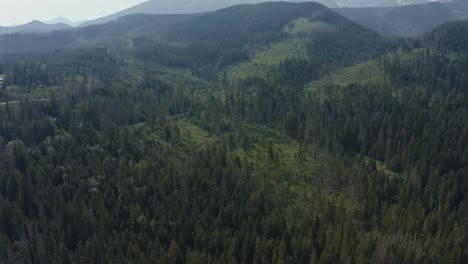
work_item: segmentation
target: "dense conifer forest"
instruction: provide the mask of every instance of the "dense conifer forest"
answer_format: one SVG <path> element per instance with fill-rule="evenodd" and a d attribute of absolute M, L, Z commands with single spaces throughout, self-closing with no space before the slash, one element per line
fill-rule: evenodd
<path fill-rule="evenodd" d="M 107 36 L 90 37 L 86 42 L 55 49 L 25 54 L 8 54 L 0 57 L 0 75 L 5 79 L 0 86 L 0 263 L 347 263 L 467 263 L 468 250 L 468 21 L 445 24 L 418 38 L 389 40 L 346 19 L 321 5 L 312 3 L 265 3 L 257 5 L 241 5 L 211 13 L 185 17 L 135 16 L 99 27 Z M 12 35 L 8 39 L 36 37 L 51 40 L 54 36 Z M 74 32 L 56 34 L 75 38 Z M 132 18 L 147 22 L 131 24 Z M 122 20 L 132 26 L 118 27 Z M 118 33 L 110 33 L 104 27 L 110 27 Z"/>

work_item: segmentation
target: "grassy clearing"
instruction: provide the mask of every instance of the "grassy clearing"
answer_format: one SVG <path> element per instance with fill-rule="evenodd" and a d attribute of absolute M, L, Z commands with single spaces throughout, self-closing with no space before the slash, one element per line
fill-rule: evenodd
<path fill-rule="evenodd" d="M 192 87 L 196 90 L 210 88 L 214 85 L 206 81 L 193 75 L 190 70 L 186 69 L 178 68 L 172 68 L 164 66 L 159 64 L 153 63 L 145 63 L 141 60 L 134 58 L 128 58 L 125 62 L 127 67 L 122 67 L 119 78 L 127 81 L 131 79 L 131 83 L 139 83 L 143 78 L 145 71 L 148 71 L 161 80 L 166 82 L 171 85 L 175 87 Z"/>
<path fill-rule="evenodd" d="M 211 144 L 213 144 L 219 141 L 219 138 L 202 129 L 194 124 L 185 119 L 177 119 L 175 122 L 180 132 L 182 142 L 187 146 L 193 146 L 196 148 L 203 148 Z"/>
<path fill-rule="evenodd" d="M 184 158 L 188 158 L 192 150 L 199 150 L 204 149 L 208 146 L 221 141 L 217 136 L 211 134 L 184 118 L 176 118 L 169 122 L 178 128 L 178 136 L 174 135 L 172 140 L 170 142 L 165 140 L 161 135 L 164 133 L 161 127 L 157 128 L 149 126 L 146 122 L 123 128 L 124 130 L 131 131 L 137 135 L 139 135 L 136 139 L 134 146 L 142 152 L 146 149 L 156 146 L 160 147 L 164 151 L 170 150 L 177 152 L 180 157 Z"/>
<path fill-rule="evenodd" d="M 317 162 L 323 156 L 319 149 L 311 146 L 303 147 L 296 141 L 286 136 L 282 135 L 276 130 L 260 125 L 249 123 L 243 123 L 242 131 L 243 137 L 247 138 L 248 143 L 244 144 L 243 139 L 234 139 L 235 143 L 233 149 L 231 149 L 232 154 L 242 159 L 246 159 L 249 163 L 253 164 L 258 168 L 266 169 L 276 167 L 272 174 L 283 177 L 287 174 L 289 176 L 299 176 L 303 177 L 315 175 L 318 167 Z M 208 145 L 216 143 L 229 134 L 215 135 L 199 127 L 189 120 L 185 118 L 177 118 L 175 123 L 179 130 L 182 144 L 188 148 L 202 148 Z M 270 146 L 273 155 L 271 157 Z M 299 153 L 303 153 L 301 159 Z"/>
<path fill-rule="evenodd" d="M 244 122 L 242 132 L 249 140 L 248 148 L 244 148 L 242 141 L 237 143 L 231 151 L 232 156 L 247 160 L 253 167 L 255 171 L 268 172 L 264 179 L 277 187 L 275 195 L 286 197 L 279 202 L 284 204 L 286 213 L 292 217 L 303 207 L 315 202 L 314 198 L 318 193 L 322 193 L 324 198 L 338 205 L 342 205 L 347 210 L 354 210 L 358 205 L 344 192 L 335 192 L 323 191 L 322 180 L 328 175 L 326 166 L 331 158 L 327 153 L 314 146 L 302 146 L 296 141 L 281 134 L 276 130 L 260 125 Z M 159 136 L 160 132 L 144 124 L 124 129 L 130 129 L 141 135 L 135 143 L 135 147 L 142 150 L 156 146 L 163 151 L 176 151 L 180 157 L 189 158 L 193 150 L 206 148 L 208 145 L 220 143 L 222 138 L 227 135 L 215 135 L 201 128 L 185 117 L 181 117 L 173 121 L 180 131 L 180 140 L 176 143 L 167 142 Z"/>
<path fill-rule="evenodd" d="M 327 85 L 333 85 L 346 86 L 355 83 L 381 83 L 385 82 L 385 79 L 383 70 L 378 64 L 376 60 L 369 61 L 352 66 L 344 68 L 329 74 L 320 80 L 310 83 L 306 88 L 307 91 L 314 91 L 318 88 Z"/>
<path fill-rule="evenodd" d="M 51 98 L 63 96 L 66 92 L 63 86 L 54 86 L 52 87 L 47 87 L 35 89 L 32 91 L 31 96 L 34 99 L 47 98 Z"/>
<path fill-rule="evenodd" d="M 332 158 L 327 152 L 322 150 L 315 146 L 303 146 L 293 139 L 283 135 L 279 134 L 276 130 L 260 125 L 245 123 L 243 128 L 243 132 L 250 137 L 250 141 L 254 143 L 246 150 L 239 146 L 234 152 L 234 154 L 246 159 L 257 167 L 270 172 L 268 179 L 276 185 L 282 194 L 289 198 L 286 200 L 287 208 L 285 211 L 290 217 L 296 217 L 298 208 L 304 208 L 315 202 L 318 193 L 322 193 L 325 199 L 349 211 L 355 210 L 359 205 L 351 199 L 348 193 L 344 191 L 326 191 L 329 179 L 330 161 Z M 272 161 L 269 152 L 270 145 L 273 151 L 273 159 Z"/>
<path fill-rule="evenodd" d="M 288 33 L 292 34 L 307 33 L 333 32 L 338 30 L 337 29 L 336 27 L 327 23 L 322 22 L 318 21 L 312 21 L 306 18 L 299 18 L 294 21 L 286 26 L 283 30 Z"/>
<path fill-rule="evenodd" d="M 399 174 L 390 170 L 384 162 L 376 160 L 374 160 L 375 162 L 375 166 L 377 170 L 378 171 L 389 177 L 398 177 L 399 175 Z M 362 156 L 362 157 L 367 165 L 370 165 L 371 159 L 367 156 Z"/>
<path fill-rule="evenodd" d="M 294 160 L 300 145 L 284 136 L 280 135 L 277 131 L 261 125 L 246 123 L 243 124 L 242 132 L 248 140 L 247 148 L 240 146 L 234 150 L 234 153 L 242 157 L 246 157 L 249 161 L 263 167 L 267 166 L 269 153 L 269 146 L 271 145 L 275 158 L 282 166 L 289 167 L 297 162 Z"/>
<path fill-rule="evenodd" d="M 293 139 L 281 134 L 276 130 L 260 125 L 248 123 L 243 124 L 242 132 L 249 143 L 239 142 L 238 147 L 233 150 L 233 154 L 246 159 L 256 167 L 270 171 L 273 179 L 278 179 L 285 180 L 294 185 L 302 185 L 306 182 L 316 182 L 320 176 L 321 163 L 325 160 L 326 154 L 314 146 L 303 146 Z"/>
<path fill-rule="evenodd" d="M 344 87 L 354 83 L 367 84 L 383 84 L 388 82 L 385 77 L 384 69 L 377 60 L 370 60 L 365 62 L 337 70 L 325 76 L 321 79 L 310 83 L 306 86 L 305 90 L 309 92 L 320 93 L 320 88 L 329 85 L 336 85 Z M 402 51 L 395 53 L 403 64 L 412 62 L 417 59 L 425 53 L 428 49 L 415 49 L 409 52 L 402 52 Z M 456 54 L 452 53 L 448 53 L 443 55 L 445 55 L 447 59 L 452 60 L 456 59 Z M 399 97 L 398 92 L 394 92 L 394 96 Z"/>
<path fill-rule="evenodd" d="M 306 56 L 306 38 L 291 38 L 256 50 L 253 58 L 249 61 L 230 66 L 225 71 L 229 80 L 233 80 L 259 76 L 260 77 L 265 77 L 269 74 L 271 67 L 278 66 L 283 61 L 287 59 L 298 58 L 302 58 Z"/>

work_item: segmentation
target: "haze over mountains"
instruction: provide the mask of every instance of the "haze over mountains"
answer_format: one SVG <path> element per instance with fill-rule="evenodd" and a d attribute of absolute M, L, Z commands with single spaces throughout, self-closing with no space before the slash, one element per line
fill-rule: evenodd
<path fill-rule="evenodd" d="M 392 37 L 414 37 L 429 31 L 438 25 L 451 21 L 468 19 L 468 1 L 464 0 L 455 0 L 455 1 L 444 3 L 434 2 L 423 4 L 409 5 L 394 7 L 381 7 L 359 8 L 339 8 L 335 10 L 344 16 L 363 26 L 373 30 L 385 36 Z"/>
<path fill-rule="evenodd" d="M 84 23 L 82 26 L 86 26 L 96 24 L 100 24 L 114 20 L 126 15 L 136 13 L 159 14 L 182 14 L 206 12 L 213 11 L 235 5 L 242 4 L 252 4 L 266 2 L 261 0 L 188 0 L 151 0 L 114 14 L 108 16 Z M 337 7 L 337 6 L 334 0 L 318 0 L 314 2 L 321 3 L 329 7 Z M 285 2 L 308 2 L 308 0 L 288 0 Z"/>
<path fill-rule="evenodd" d="M 122 35 L 161 31 L 171 26 L 185 21 L 193 17 L 202 15 L 202 13 L 194 14 L 168 15 L 136 14 L 131 13 L 142 7 L 140 5 L 126 11 L 130 14 L 108 22 L 100 24 L 106 20 L 123 15 L 122 13 L 96 21 L 92 21 L 88 23 L 93 25 L 74 28 L 64 23 L 72 23 L 68 20 L 63 18 L 48 22 L 65 22 L 51 25 L 36 21 L 20 26 L 0 29 L 0 45 L 0 54 L 37 51 L 58 48 L 83 42 L 100 41 Z M 339 8 L 333 9 L 343 16 L 366 28 L 377 32 L 381 35 L 387 37 L 414 37 L 430 30 L 438 25 L 459 19 L 468 18 L 468 9 L 465 1 L 460 0 L 447 3 L 432 3 L 394 7 L 366 8 Z M 260 14 L 262 10 L 255 8 L 256 12 Z M 145 4 L 155 3 L 151 1 Z M 234 9 L 242 7 L 238 5 Z M 201 27 L 196 31 L 202 31 Z M 55 34 L 43 34 L 53 32 Z M 41 34 L 29 34 L 31 33 L 43 33 Z M 185 33 L 190 34 L 190 30 Z M 241 12 L 237 15 L 242 16 Z"/>
<path fill-rule="evenodd" d="M 422 4 L 430 2 L 448 2 L 451 0 L 336 0 L 336 3 L 341 7 L 381 7 L 400 6 L 416 4 Z"/>
<path fill-rule="evenodd" d="M 57 17 L 57 18 L 50 20 L 44 22 L 44 23 L 49 24 L 56 24 L 60 23 L 68 25 L 74 27 L 76 27 L 86 22 L 85 20 L 84 20 L 73 22 L 67 18 L 65 17 Z"/>
<path fill-rule="evenodd" d="M 448 2 L 448 0 L 409 0 L 405 1 L 397 0 L 316 0 L 315 2 L 321 3 L 330 8 L 338 8 L 338 12 L 356 22 L 387 36 L 413 36 L 430 29 L 434 26 L 442 23 L 459 19 L 466 17 L 466 11 L 461 12 L 458 10 L 468 10 L 466 1 L 457 0 L 452 4 L 441 5 L 433 2 Z M 0 35 L 19 33 L 48 33 L 59 30 L 66 30 L 72 27 L 87 26 L 106 23 L 127 15 L 140 13 L 151 14 L 183 14 L 207 12 L 239 4 L 248 3 L 253 4 L 262 2 L 262 0 L 224 0 L 220 1 L 210 0 L 151 0 L 113 14 L 91 21 L 83 21 L 73 22 L 66 18 L 62 17 L 43 22 L 33 21 L 25 25 L 9 27 L 0 27 Z M 408 7 L 408 5 L 425 3 L 432 2 L 427 6 Z M 307 0 L 292 0 L 291 2 L 307 2 Z M 364 7 L 380 7 L 374 9 Z M 418 23 L 411 22 L 416 19 Z M 412 26 L 408 27 L 409 22 Z"/>
<path fill-rule="evenodd" d="M 161 14 L 180 14 L 191 13 L 208 12 L 227 7 L 240 4 L 254 4 L 262 2 L 266 2 L 261 0 L 178 0 L 151 0 L 108 16 L 84 23 L 82 26 L 86 26 L 94 24 L 100 24 L 114 20 L 126 15 L 136 13 Z M 450 0 L 409 0 L 405 1 L 399 0 L 316 0 L 312 2 L 320 3 L 330 8 L 343 7 L 368 7 L 401 6 L 405 5 L 426 3 L 435 1 L 446 2 Z M 308 2 L 308 0 L 284 0 L 287 2 Z"/>

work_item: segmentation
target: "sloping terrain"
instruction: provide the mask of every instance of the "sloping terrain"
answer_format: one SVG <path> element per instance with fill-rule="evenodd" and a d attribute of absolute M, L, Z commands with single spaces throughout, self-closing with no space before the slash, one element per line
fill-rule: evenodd
<path fill-rule="evenodd" d="M 417 39 L 389 41 L 317 3 L 267 3 L 259 5 L 241 5 L 211 13 L 192 16 L 132 15 L 107 24 L 71 33 L 71 46 L 51 51 L 0 56 L 0 75 L 5 78 L 0 94 L 0 263 L 11 263 L 234 263 L 464 263 L 468 256 L 467 224 L 468 220 L 468 108 L 467 21 L 445 24 Z"/>
<path fill-rule="evenodd" d="M 156 14 L 182 14 L 206 12 L 210 12 L 236 5 L 243 4 L 253 4 L 265 2 L 261 0 L 189 0 L 191 1 L 183 0 L 151 0 L 111 15 L 91 21 L 86 22 L 81 26 L 87 26 L 95 24 L 100 24 L 115 20 L 126 15 L 139 13 Z M 330 7 L 336 7 L 334 0 L 317 0 L 316 2 L 324 4 Z M 291 2 L 308 2 L 304 0 L 300 0 L 298 1 L 288 1 Z"/>
<path fill-rule="evenodd" d="M 453 52 L 466 52 L 468 49 L 468 25 L 467 21 L 460 21 L 448 24 L 442 25 L 436 28 L 432 31 L 424 35 L 422 38 L 436 48 Z"/>
<path fill-rule="evenodd" d="M 338 26 L 350 26 L 349 21 L 331 11 L 323 5 L 315 3 L 300 3 L 270 2 L 256 5 L 238 5 L 201 16 L 197 17 L 186 23 L 175 26 L 170 33 L 170 38 L 177 40 L 207 40 L 222 39 L 231 36 L 234 38 L 242 38 L 251 37 L 258 34 L 281 33 L 284 27 L 299 18 L 305 18 L 318 21 L 330 22 Z"/>

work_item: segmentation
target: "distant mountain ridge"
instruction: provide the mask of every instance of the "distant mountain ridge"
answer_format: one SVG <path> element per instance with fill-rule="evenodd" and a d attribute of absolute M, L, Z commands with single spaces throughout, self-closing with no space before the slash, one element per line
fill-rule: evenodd
<path fill-rule="evenodd" d="M 72 26 L 73 26 L 74 23 L 67 18 L 65 17 L 58 17 L 56 18 L 51 20 L 45 21 L 44 22 L 44 23 L 49 24 L 55 24 L 59 23 L 66 24 Z"/>
<path fill-rule="evenodd" d="M 449 2 L 450 0 L 333 0 L 286 0 L 286 2 L 315 2 L 323 4 L 330 8 L 335 8 L 341 14 L 355 22 L 388 36 L 414 36 L 427 31 L 440 24 L 468 17 L 466 13 L 457 10 L 468 10 L 468 1 L 464 0 L 456 0 Z M 107 23 L 128 15 L 141 13 L 146 14 L 188 14 L 208 12 L 233 6 L 240 4 L 257 4 L 266 1 L 264 0 L 150 0 L 108 16 L 89 21 L 85 21 L 73 22 L 66 18 L 60 17 L 45 22 L 37 21 L 33 21 L 23 25 L 7 27 L 0 27 L 0 35 L 19 33 L 50 33 L 56 31 L 72 29 L 74 27 L 84 27 L 92 25 Z M 416 21 L 414 28 L 408 29 L 405 21 L 408 19 L 403 15 L 398 15 L 397 12 L 410 13 L 409 18 L 416 17 L 421 14 L 411 15 L 413 7 L 409 8 L 413 4 L 429 3 L 430 4 L 436 4 L 439 2 L 448 2 L 438 10 L 437 6 L 432 5 L 421 10 L 424 15 L 420 21 Z M 401 7 L 405 9 L 396 9 Z M 402 30 L 397 27 L 403 27 Z"/>
<path fill-rule="evenodd" d="M 358 8 L 369 7 L 386 7 L 401 6 L 419 4 L 424 4 L 432 2 L 448 2 L 451 0 L 336 0 L 336 4 L 337 3 L 339 7 L 354 7 Z"/>
<path fill-rule="evenodd" d="M 415 37 L 431 30 L 435 27 L 442 24 L 458 20 L 468 19 L 468 0 L 457 0 L 445 3 L 436 2 L 432 2 L 424 4 L 408 5 L 396 7 L 381 7 L 359 8 L 339 8 L 335 9 L 338 13 L 359 24 L 375 31 L 387 37 Z"/>
<path fill-rule="evenodd" d="M 151 0 L 140 4 L 111 15 L 84 23 L 80 26 L 87 26 L 97 24 L 101 24 L 112 21 L 124 16 L 137 13 L 156 14 L 183 14 L 196 13 L 209 12 L 228 7 L 240 4 L 256 4 L 267 1 L 263 0 Z M 328 7 L 339 7 L 334 0 L 316 0 L 314 1 L 325 5 Z M 308 0 L 285 0 L 285 2 L 311 2 Z"/>
<path fill-rule="evenodd" d="M 0 54 L 6 54 L 48 50 L 82 42 L 103 40 L 113 42 L 127 35 L 132 38 L 135 36 L 149 34 L 159 39 L 168 37 L 176 41 L 185 40 L 204 39 L 222 34 L 229 34 L 233 32 L 232 36 L 241 36 L 245 38 L 258 37 L 257 34 L 269 32 L 274 34 L 274 38 L 284 34 L 283 28 L 300 17 L 309 17 L 315 14 L 318 21 L 324 22 L 317 24 L 335 29 L 345 28 L 357 32 L 370 34 L 373 39 L 377 34 L 361 27 L 329 9 L 323 5 L 311 2 L 305 3 L 269 2 L 255 5 L 239 5 L 209 13 L 195 14 L 169 15 L 132 14 L 107 23 L 78 28 L 66 31 L 58 31 L 48 35 L 44 34 L 16 34 L 0 36 Z"/>
<path fill-rule="evenodd" d="M 186 21 L 197 15 L 188 14 L 184 15 L 161 15 L 139 14 L 132 14 L 111 22 L 103 24 L 80 28 L 66 28 L 70 30 L 63 30 L 55 31 L 49 34 L 38 34 L 34 33 L 22 34 L 8 34 L 0 35 L 0 55 L 7 54 L 44 51 L 58 48 L 62 48 L 68 45 L 89 41 L 96 40 L 110 39 L 114 40 L 130 32 L 149 33 L 154 34 L 163 30 L 172 25 Z"/>
<path fill-rule="evenodd" d="M 335 28 L 333 29 L 355 30 L 377 35 L 373 32 L 358 25 L 340 15 L 321 4 L 310 2 L 295 3 L 281 2 L 265 2 L 253 5 L 246 4 L 238 5 L 212 12 L 196 17 L 185 23 L 175 25 L 168 34 L 176 40 L 185 40 L 189 39 L 206 40 L 218 39 L 221 35 L 228 39 L 231 36 L 237 37 L 241 36 L 245 37 L 269 32 L 281 32 L 289 24 L 299 18 L 307 18 L 311 21 L 319 21 Z"/>
<path fill-rule="evenodd" d="M 21 33 L 49 33 L 60 30 L 65 30 L 73 28 L 69 25 L 62 23 L 49 24 L 39 21 L 35 20 L 26 24 L 18 26 L 8 27 L 0 27 L 0 35 L 8 34 Z"/>
<path fill-rule="evenodd" d="M 76 27 L 86 22 L 86 20 L 83 20 L 74 22 L 69 19 L 65 17 L 57 17 L 57 18 L 50 20 L 44 22 L 44 23 L 49 24 L 64 24 L 68 25 L 72 27 Z"/>
<path fill-rule="evenodd" d="M 220 22 L 225 18 L 221 13 L 230 14 L 235 10 L 246 8 L 248 12 L 254 12 L 250 18 L 244 19 L 249 13 L 236 12 L 239 20 L 235 23 L 248 24 L 261 18 L 257 15 L 263 12 L 261 6 L 277 6 L 285 8 L 289 4 L 285 2 L 275 4 L 269 3 L 254 5 L 239 5 L 227 8 L 223 11 L 193 14 L 169 15 L 137 14 L 131 14 L 107 23 L 77 28 L 61 23 L 49 25 L 38 21 L 34 21 L 22 26 L 0 28 L 0 54 L 37 51 L 63 47 L 75 43 L 115 38 L 130 33 L 147 34 L 156 32 L 160 33 L 165 29 L 198 16 L 205 17 L 194 21 L 203 22 L 206 26 L 195 27 L 190 23 L 185 23 L 185 28 L 178 27 L 179 32 L 184 32 L 176 38 L 193 35 L 197 32 L 207 32 L 207 28 L 213 28 L 213 26 L 220 26 L 216 19 L 209 20 L 210 17 L 217 17 Z M 328 16 L 333 17 L 346 18 L 361 26 L 379 33 L 385 36 L 399 37 L 418 36 L 441 24 L 461 19 L 466 15 L 468 19 L 468 8 L 465 0 L 458 0 L 448 3 L 432 3 L 421 5 L 412 5 L 401 7 L 377 8 L 339 8 L 334 10 L 343 16 Z M 301 6 L 305 8 L 312 5 L 324 14 L 338 14 L 322 5 L 308 2 Z M 277 22 L 283 18 L 273 16 L 265 26 L 272 27 L 272 21 Z M 288 13 L 284 10 L 276 13 L 282 16 Z M 214 34 L 220 34 L 224 31 L 216 29 Z M 167 31 L 165 35 L 171 35 L 175 32 Z M 37 34 L 39 33 L 53 33 L 51 34 Z"/>

